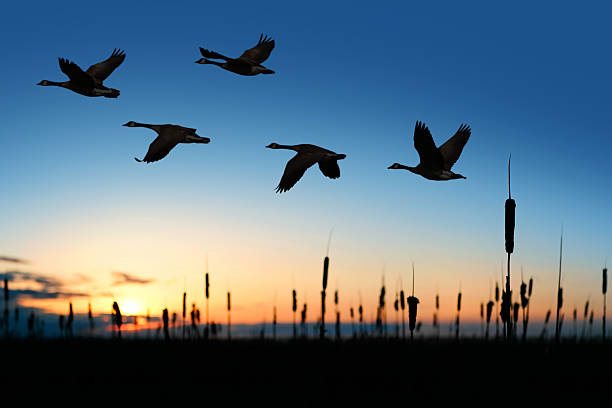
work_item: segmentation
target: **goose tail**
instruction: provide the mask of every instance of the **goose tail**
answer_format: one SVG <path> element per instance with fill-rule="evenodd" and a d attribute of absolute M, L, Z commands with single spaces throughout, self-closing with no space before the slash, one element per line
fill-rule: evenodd
<path fill-rule="evenodd" d="M 140 163 L 144 161 L 135 157 L 134 158 L 135 160 Z"/>

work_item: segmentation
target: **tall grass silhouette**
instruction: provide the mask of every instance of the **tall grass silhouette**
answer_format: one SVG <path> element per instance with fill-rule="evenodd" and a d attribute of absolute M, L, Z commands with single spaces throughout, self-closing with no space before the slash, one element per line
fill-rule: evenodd
<path fill-rule="evenodd" d="M 604 267 L 603 271 L 602 282 L 603 305 L 602 329 L 602 340 L 605 344 L 606 340 L 606 305 L 607 283 L 607 267 Z"/>
<path fill-rule="evenodd" d="M 508 163 L 508 198 L 505 203 L 505 248 L 507 255 L 507 270 L 505 296 L 502 296 L 502 320 L 504 320 L 505 328 L 506 341 L 511 341 L 513 334 L 513 329 L 510 317 L 510 310 L 512 303 L 512 297 L 510 276 L 511 270 L 510 263 L 511 255 L 514 250 L 515 211 L 516 207 L 516 202 L 511 197 L 511 184 L 510 180 L 511 174 L 510 170 L 511 158 L 511 154 Z"/>
<path fill-rule="evenodd" d="M 416 327 L 417 313 L 417 308 L 419 303 L 419 299 L 414 296 L 415 292 L 415 275 L 414 262 L 413 264 L 413 269 L 412 290 L 412 294 L 407 300 L 409 311 L 409 326 L 411 338 L 411 342 L 415 341 L 414 340 L 414 331 Z"/>
<path fill-rule="evenodd" d="M 559 262 L 558 279 L 557 302 L 556 312 L 556 316 L 555 341 L 559 344 L 561 330 L 560 313 L 563 303 L 563 290 L 561 286 L 562 261 L 563 241 L 563 231 L 561 232 L 560 243 Z"/>
<path fill-rule="evenodd" d="M 293 338 L 296 339 L 297 337 L 296 317 L 297 307 L 297 296 L 296 291 L 294 288 L 292 291 L 292 304 L 293 324 Z"/>
<path fill-rule="evenodd" d="M 114 318 L 113 320 L 116 326 L 119 340 L 121 337 L 121 327 L 123 323 L 123 320 L 121 312 L 118 303 L 114 300 L 112 307 L 112 308 L 114 312 Z"/>

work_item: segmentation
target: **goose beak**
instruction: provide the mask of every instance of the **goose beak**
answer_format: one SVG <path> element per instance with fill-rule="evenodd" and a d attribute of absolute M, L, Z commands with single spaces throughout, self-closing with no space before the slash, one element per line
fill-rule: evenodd
<path fill-rule="evenodd" d="M 125 127 L 129 126 L 129 122 L 122 125 L 123 126 L 127 126 Z"/>

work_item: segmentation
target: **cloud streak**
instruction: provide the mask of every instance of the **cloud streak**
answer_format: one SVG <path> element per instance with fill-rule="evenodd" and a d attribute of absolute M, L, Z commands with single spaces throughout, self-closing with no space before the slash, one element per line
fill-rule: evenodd
<path fill-rule="evenodd" d="M 150 279 L 140 278 L 133 275 L 128 274 L 124 272 L 116 271 L 112 271 L 112 275 L 114 279 L 112 285 L 115 286 L 126 284 L 142 284 L 142 285 L 151 283 L 155 280 Z"/>
<path fill-rule="evenodd" d="M 0 261 L 13 263 L 22 264 L 26 264 L 29 262 L 25 260 L 20 258 L 13 257 L 0 255 Z"/>
<path fill-rule="evenodd" d="M 6 279 L 12 283 L 24 284 L 26 288 L 15 289 L 11 289 L 10 293 L 12 297 L 20 298 L 22 297 L 34 299 L 52 299 L 90 296 L 86 293 L 69 291 L 64 289 L 64 283 L 58 279 L 37 273 L 15 270 L 0 274 L 0 279 Z M 33 288 L 32 285 L 37 286 L 41 288 Z"/>

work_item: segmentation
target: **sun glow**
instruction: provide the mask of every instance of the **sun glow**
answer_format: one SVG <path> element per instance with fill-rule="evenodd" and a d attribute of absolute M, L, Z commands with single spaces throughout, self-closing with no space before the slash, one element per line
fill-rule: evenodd
<path fill-rule="evenodd" d="M 120 307 L 121 313 L 126 316 L 131 315 L 140 315 L 144 313 L 143 303 L 141 301 L 131 298 L 126 299 L 117 300 Z"/>

